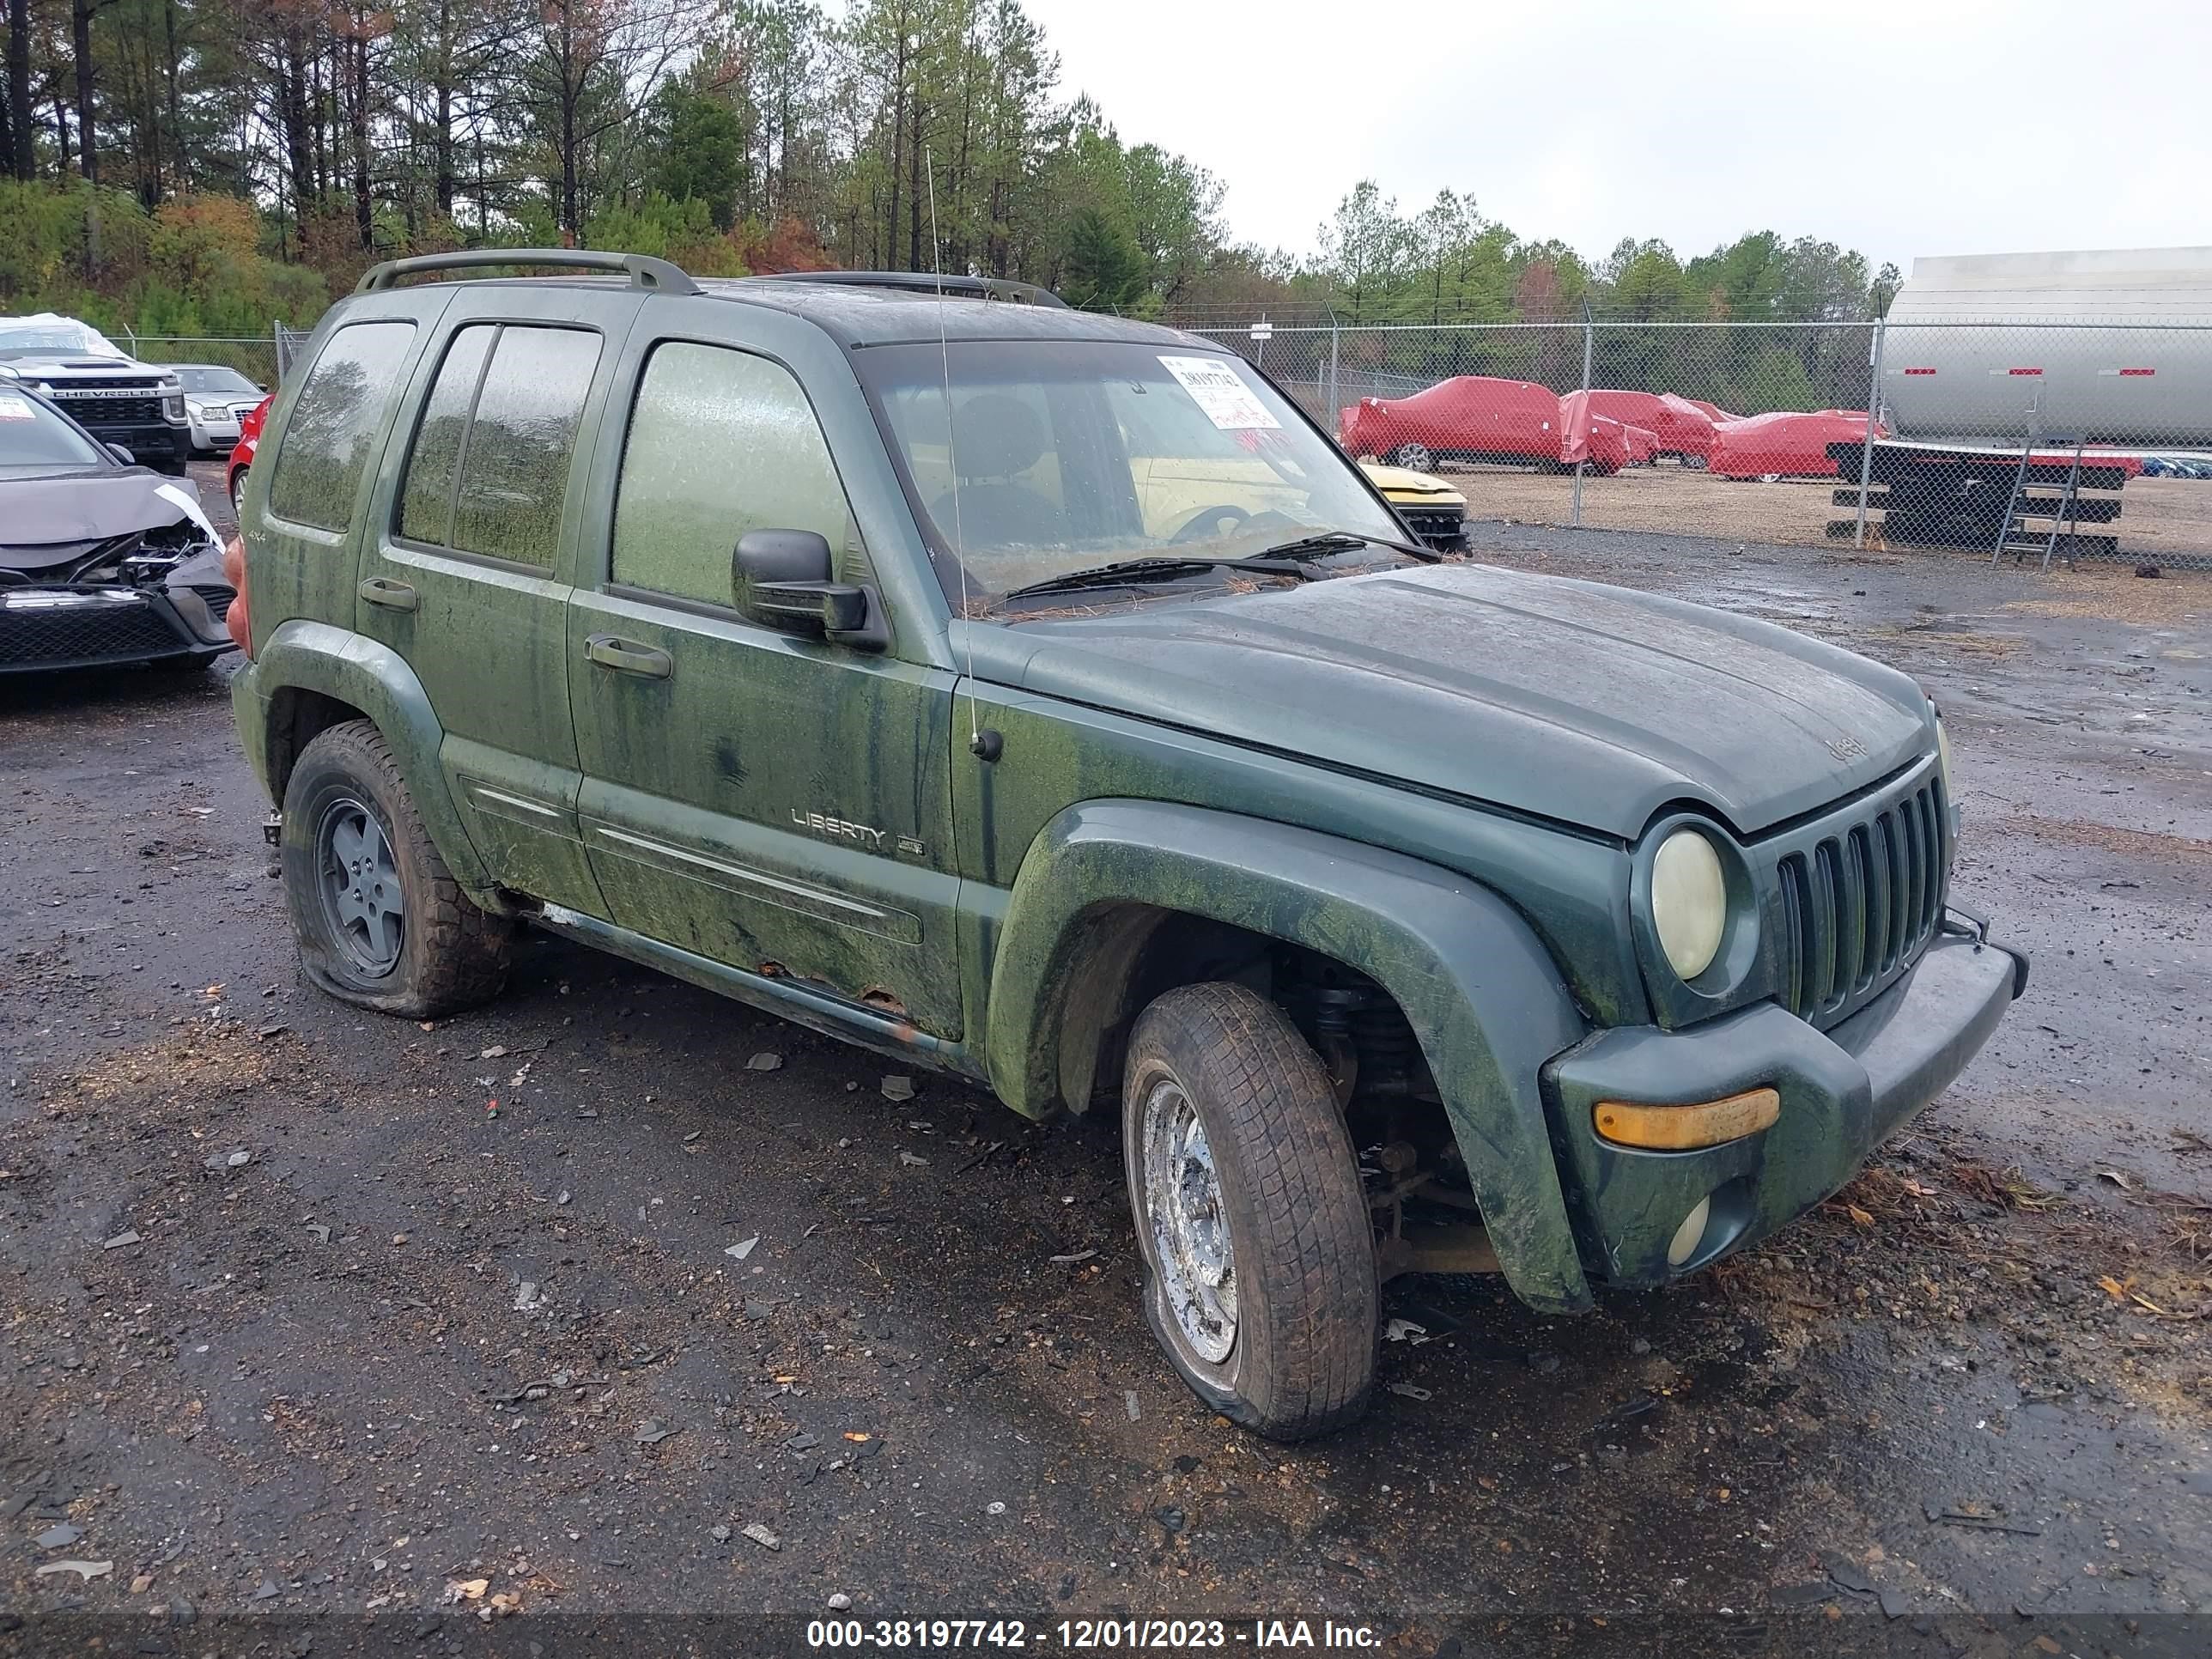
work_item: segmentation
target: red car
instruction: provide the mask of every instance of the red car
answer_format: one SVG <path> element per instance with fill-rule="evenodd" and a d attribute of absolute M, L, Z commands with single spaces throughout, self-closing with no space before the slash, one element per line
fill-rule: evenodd
<path fill-rule="evenodd" d="M 234 522 L 237 518 L 240 496 L 247 470 L 252 461 L 258 439 L 273 398 L 273 395 L 264 398 L 241 422 L 240 439 L 230 453 L 227 466 L 227 489 Z"/>
<path fill-rule="evenodd" d="M 1692 398 L 1685 398 L 1680 400 L 1703 414 L 1716 425 L 1744 418 L 1705 400 Z"/>
<path fill-rule="evenodd" d="M 1839 468 L 1828 454 L 1828 445 L 1839 442 L 1864 443 L 1868 417 L 1863 411 L 1829 410 L 1815 412 L 1778 411 L 1722 422 L 1716 429 L 1716 442 L 1708 462 L 1709 470 L 1723 477 L 1836 477 Z M 1887 437 L 1887 428 L 1876 425 L 1876 437 Z"/>
<path fill-rule="evenodd" d="M 1599 393 L 1576 392 L 1559 398 L 1561 438 L 1559 458 L 1564 465 L 1586 465 L 1589 470 L 1604 477 L 1630 465 L 1650 465 L 1659 449 L 1657 436 L 1650 429 L 1611 416 L 1595 405 Z"/>
<path fill-rule="evenodd" d="M 1365 398 L 1340 412 L 1340 442 L 1353 456 L 1372 456 L 1394 465 L 1425 471 L 1441 459 L 1559 465 L 1563 456 L 1559 395 L 1539 384 L 1486 376 L 1457 376 L 1401 399 Z"/>
<path fill-rule="evenodd" d="M 1713 445 L 1715 420 L 1695 403 L 1673 395 L 1601 388 L 1569 394 L 1562 399 L 1563 415 L 1572 420 L 1571 406 L 1586 396 L 1590 412 L 1646 429 L 1656 436 L 1658 458 L 1672 458 L 1686 465 L 1702 465 L 1709 457 Z"/>

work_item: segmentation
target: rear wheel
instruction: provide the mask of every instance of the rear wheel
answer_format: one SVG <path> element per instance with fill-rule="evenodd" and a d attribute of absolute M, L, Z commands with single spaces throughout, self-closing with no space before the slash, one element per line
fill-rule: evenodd
<path fill-rule="evenodd" d="M 1245 988 L 1217 981 L 1172 989 L 1147 1007 L 1132 1034 L 1124 1085 L 1124 1161 L 1146 1270 L 1145 1313 L 1171 1363 L 1203 1401 L 1233 1420 L 1275 1438 L 1298 1440 L 1353 1421 L 1364 1409 L 1374 1376 L 1379 1298 L 1373 1231 L 1350 1136 L 1323 1065 L 1283 1012 Z"/>
<path fill-rule="evenodd" d="M 386 741 L 372 722 L 356 720 L 319 733 L 301 753 L 285 790 L 281 854 L 283 877 L 303 964 L 316 985 L 340 1000 L 392 1013 L 420 1018 L 454 1012 L 488 1000 L 504 984 L 508 925 L 477 907 L 461 890 L 432 842 Z"/>

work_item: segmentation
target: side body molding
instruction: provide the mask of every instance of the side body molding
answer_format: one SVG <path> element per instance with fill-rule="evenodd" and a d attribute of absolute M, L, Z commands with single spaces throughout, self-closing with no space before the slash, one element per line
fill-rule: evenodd
<path fill-rule="evenodd" d="M 444 732 L 419 680 L 404 659 L 383 644 L 348 629 L 298 617 L 283 622 L 260 644 L 253 664 L 233 680 L 234 712 L 252 764 L 273 800 L 270 703 L 277 692 L 290 687 L 318 692 L 360 709 L 376 724 L 388 743 L 426 826 L 455 878 L 476 901 L 496 910 L 506 909 L 455 807 L 440 758 Z"/>
<path fill-rule="evenodd" d="M 1409 1018 L 1442 1094 L 1500 1262 L 1514 1291 L 1541 1311 L 1581 1311 L 1592 1301 L 1567 1217 L 1539 1087 L 1543 1063 L 1583 1038 L 1587 1030 L 1547 952 L 1508 903 L 1472 880 L 1415 860 L 1315 832 L 1217 811 L 1138 800 L 1099 800 L 1063 810 L 1027 850 L 1014 884 L 991 975 L 984 1060 L 995 1091 L 1013 1109 L 1035 1116 L 1086 1099 L 1097 1060 L 1094 999 L 1147 911 L 1184 911 L 1310 948 L 1353 966 L 1388 988 Z"/>

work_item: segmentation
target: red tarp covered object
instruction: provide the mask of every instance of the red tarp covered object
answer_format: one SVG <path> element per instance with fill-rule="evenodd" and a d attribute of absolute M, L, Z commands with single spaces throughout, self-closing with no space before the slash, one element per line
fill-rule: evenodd
<path fill-rule="evenodd" d="M 1716 428 L 1716 442 L 1708 460 L 1709 470 L 1720 476 L 1738 478 L 1765 476 L 1835 477 L 1839 470 L 1826 451 L 1832 442 L 1864 442 L 1867 417 L 1863 411 L 1830 410 L 1815 412 L 1778 411 L 1723 422 Z M 1876 436 L 1887 436 L 1887 428 L 1877 427 Z"/>
<path fill-rule="evenodd" d="M 1534 383 L 1483 376 L 1458 376 L 1401 399 L 1365 398 L 1340 412 L 1340 440 L 1347 453 L 1389 460 L 1406 444 L 1420 444 L 1436 459 L 1557 463 L 1561 458 L 1559 398 L 1548 389 Z"/>
<path fill-rule="evenodd" d="M 1592 407 L 1596 393 L 1577 391 L 1559 399 L 1561 437 L 1558 459 L 1568 465 L 1586 463 L 1591 470 L 1607 474 L 1635 462 L 1638 447 L 1624 422 Z"/>
<path fill-rule="evenodd" d="M 1603 388 L 1571 393 L 1562 398 L 1562 413 L 1571 432 L 1575 410 L 1586 396 L 1590 412 L 1649 430 L 1656 436 L 1657 453 L 1705 460 L 1712 448 L 1714 422 L 1695 403 L 1671 395 Z"/>

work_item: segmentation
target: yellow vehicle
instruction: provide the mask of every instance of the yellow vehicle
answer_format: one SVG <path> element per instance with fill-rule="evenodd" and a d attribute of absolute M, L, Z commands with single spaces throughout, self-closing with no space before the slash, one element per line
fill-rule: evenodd
<path fill-rule="evenodd" d="M 1463 551 L 1468 548 L 1465 495 L 1436 476 L 1362 459 L 1360 468 L 1423 543 L 1445 551 Z"/>

